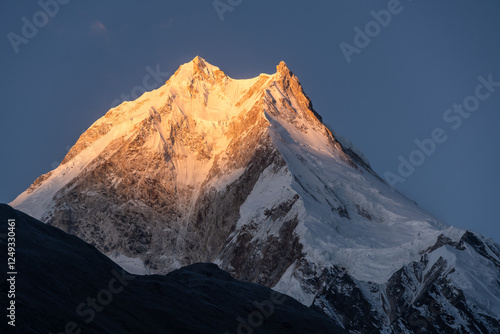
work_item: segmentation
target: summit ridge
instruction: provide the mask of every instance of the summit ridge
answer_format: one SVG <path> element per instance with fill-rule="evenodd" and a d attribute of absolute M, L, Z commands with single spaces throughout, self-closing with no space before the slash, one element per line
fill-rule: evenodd
<path fill-rule="evenodd" d="M 261 284 L 273 288 L 330 317 L 347 330 L 362 334 L 382 329 L 386 333 L 415 331 L 411 316 L 431 313 L 431 300 L 439 301 L 443 311 L 429 327 L 440 333 L 485 333 L 500 328 L 500 247 L 488 238 L 445 224 L 390 187 L 373 171 L 360 152 L 325 126 L 297 77 L 283 61 L 279 63 L 274 74 L 243 80 L 232 79 L 199 56 L 180 67 L 162 87 L 111 109 L 82 135 L 59 166 L 38 179 L 12 202 L 12 206 L 90 243 L 127 270 L 137 274 L 164 274 L 196 262 L 214 262 L 237 279 Z M 478 271 L 482 286 L 476 291 Z"/>

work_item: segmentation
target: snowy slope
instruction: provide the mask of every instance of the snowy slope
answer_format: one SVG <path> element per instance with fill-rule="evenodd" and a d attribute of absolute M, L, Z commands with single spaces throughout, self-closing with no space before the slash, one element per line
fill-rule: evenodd
<path fill-rule="evenodd" d="M 158 148 L 168 135 L 164 131 L 172 123 L 177 123 L 186 117 L 185 110 L 192 111 L 190 119 L 199 132 L 203 133 L 203 138 L 211 140 L 219 153 L 228 145 L 223 134 L 229 120 L 237 115 L 240 109 L 235 106 L 242 94 L 261 77 L 248 80 L 234 80 L 227 77 L 218 68 L 207 63 L 197 57 L 193 62 L 182 65 L 165 85 L 153 91 L 145 93 L 135 101 L 123 103 L 107 112 L 105 116 L 94 123 L 78 140 L 84 144 L 77 143 L 70 151 L 60 166 L 48 173 L 42 188 L 36 183 L 16 198 L 11 204 L 21 210 L 37 218 L 43 218 L 51 209 L 51 205 L 56 192 L 65 186 L 85 169 L 89 164 L 115 141 L 129 139 L 145 120 L 165 107 L 166 101 L 172 105 L 172 110 L 167 119 L 155 123 L 159 135 L 151 137 L 144 148 Z M 184 159 L 176 161 L 178 170 L 183 171 L 179 178 L 179 182 L 187 184 L 196 184 L 202 182 L 209 167 L 205 164 L 198 164 L 195 157 L 189 156 Z M 213 76 L 219 81 L 219 85 L 209 85 L 203 81 L 193 81 L 194 75 Z M 189 154 L 181 144 L 176 146 L 184 154 Z M 102 135 L 93 134 L 103 132 L 103 128 L 106 133 Z M 244 106 L 253 102 L 248 100 Z M 200 69 L 198 63 L 202 64 Z"/>
<path fill-rule="evenodd" d="M 498 324 L 499 251 L 497 245 L 469 232 L 444 224 L 390 187 L 372 170 L 363 154 L 347 141 L 336 137 L 322 122 L 296 77 L 283 62 L 278 65 L 276 73 L 245 80 L 232 80 L 218 68 L 198 57 L 185 64 L 160 88 L 110 110 L 84 133 L 58 168 L 40 178 L 11 205 L 48 223 L 74 234 L 91 243 L 118 263 L 138 273 L 164 273 L 199 261 L 213 261 L 237 278 L 270 286 L 331 317 L 347 329 L 362 333 L 378 329 L 402 331 L 411 327 L 405 315 L 424 298 L 431 298 L 435 286 L 452 286 L 465 300 L 464 305 L 450 307 L 447 314 L 458 321 L 469 321 L 459 329 L 464 333 L 478 327 L 481 332 Z M 484 276 L 474 276 L 472 266 L 481 266 Z M 443 321 L 437 333 L 452 325 Z"/>
<path fill-rule="evenodd" d="M 251 312 L 262 312 L 265 316 L 265 321 L 252 327 L 245 327 L 260 333 L 287 334 L 294 333 L 337 334 L 346 333 L 328 319 L 290 298 L 263 286 L 238 281 L 211 263 L 198 263 L 175 271 L 163 276 L 158 275 L 138 276 L 124 272 L 96 249 L 75 237 L 40 222 L 4 204 L 0 204 L 0 220 L 2 224 L 9 219 L 16 219 L 17 256 L 16 303 L 16 327 L 11 327 L 5 320 L 0 323 L 0 333 L 110 333 L 117 334 L 144 333 L 177 334 L 234 333 L 242 332 L 239 318 L 248 323 Z M 0 259 L 5 263 L 7 259 L 7 252 L 1 252 Z M 263 312 L 256 307 L 256 303 L 265 307 Z M 6 240 L 0 238 L 0 245 L 5 246 Z"/>

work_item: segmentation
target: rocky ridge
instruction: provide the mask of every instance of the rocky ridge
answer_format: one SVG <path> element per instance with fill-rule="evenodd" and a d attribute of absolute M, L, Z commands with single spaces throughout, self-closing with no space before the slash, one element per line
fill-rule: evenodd
<path fill-rule="evenodd" d="M 364 159 L 336 138 L 323 123 L 296 77 L 282 61 L 276 73 L 245 80 L 232 80 L 218 68 L 198 57 L 180 68 L 162 87 L 112 109 L 83 134 L 58 168 L 41 177 L 11 205 L 85 240 L 126 268 L 138 273 L 165 273 L 196 262 L 214 262 L 236 278 L 272 287 L 327 315 L 352 333 L 391 332 L 411 332 L 424 326 L 431 332 L 486 333 L 500 328 L 499 246 L 487 238 L 444 224 L 395 191 L 379 178 Z M 482 267 L 481 290 L 478 295 L 474 265 Z M 439 302 L 441 313 L 429 305 L 431 301 Z"/>

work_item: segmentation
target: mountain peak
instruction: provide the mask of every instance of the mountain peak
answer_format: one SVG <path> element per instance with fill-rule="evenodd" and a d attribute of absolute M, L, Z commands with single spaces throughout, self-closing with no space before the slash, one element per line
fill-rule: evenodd
<path fill-rule="evenodd" d="M 284 61 L 280 61 L 276 68 L 278 74 L 283 74 L 284 76 L 288 76 L 293 74 L 293 72 L 291 72 L 287 65 Z"/>
<path fill-rule="evenodd" d="M 192 64 L 194 70 L 197 71 L 204 71 L 204 70 L 209 68 L 209 66 L 215 68 L 215 66 L 211 66 L 213 65 L 207 63 L 204 59 L 198 56 L 197 56 L 189 63 Z"/>
<path fill-rule="evenodd" d="M 174 75 L 175 76 L 185 77 L 186 79 L 191 78 L 201 78 L 210 81 L 216 78 L 220 79 L 226 77 L 223 71 L 222 71 L 216 66 L 212 65 L 200 56 L 196 56 L 193 60 L 180 66 Z"/>
<path fill-rule="evenodd" d="M 206 62 L 205 59 L 204 59 L 201 57 L 197 55 L 191 62 L 194 63 L 204 63 Z"/>
<path fill-rule="evenodd" d="M 196 262 L 214 262 L 236 278 L 272 287 L 321 312 L 325 312 L 352 332 L 369 333 L 390 326 L 385 332 L 398 333 L 414 332 L 405 320 L 431 313 L 436 301 L 441 312 L 428 327 L 434 333 L 449 333 L 462 326 L 460 333 L 496 332 L 500 325 L 499 286 L 500 246 L 446 225 L 388 186 L 369 166 L 348 142 L 336 137 L 321 121 L 299 81 L 284 62 L 279 62 L 276 74 L 247 79 L 232 79 L 200 57 L 195 57 L 191 62 L 184 64 L 164 86 L 110 110 L 80 137 L 60 166 L 40 178 L 13 202 L 13 206 L 81 238 L 97 247 L 117 263 L 139 274 L 162 274 Z"/>

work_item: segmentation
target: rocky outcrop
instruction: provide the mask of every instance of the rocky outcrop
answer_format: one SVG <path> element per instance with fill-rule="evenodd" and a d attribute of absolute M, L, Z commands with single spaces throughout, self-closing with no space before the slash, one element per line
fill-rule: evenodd
<path fill-rule="evenodd" d="M 165 274 L 183 266 L 199 262 L 214 262 L 235 278 L 272 287 L 323 313 L 352 333 L 397 333 L 414 331 L 417 325 L 438 333 L 490 332 L 498 327 L 500 246 L 478 235 L 443 224 L 387 185 L 371 168 L 362 154 L 346 141 L 339 139 L 322 122 L 296 76 L 283 61 L 278 65 L 276 73 L 247 80 L 233 80 L 216 67 L 198 57 L 179 68 L 163 87 L 112 109 L 83 134 L 59 167 L 39 179 L 12 203 L 48 223 L 83 239 L 117 262 L 130 261 L 140 273 Z M 432 300 L 443 306 L 438 315 Z"/>
<path fill-rule="evenodd" d="M 198 263 L 172 272 L 167 275 L 136 276 L 125 272 L 93 247 L 79 239 L 38 221 L 5 205 L 0 205 L 0 226 L 5 229 L 7 220 L 13 218 L 16 222 L 17 254 L 16 307 L 15 327 L 8 325 L 5 319 L 0 324 L 0 333 L 57 333 L 64 332 L 99 333 L 159 333 L 170 334 L 243 333 L 305 333 L 332 334 L 345 332 L 332 321 L 288 297 L 263 286 L 238 281 L 212 263 Z M 8 290 L 8 282 L 3 279 L 0 285 L 2 292 Z M 7 263 L 7 252 L 0 252 L 0 260 Z M 6 239 L 0 239 L 0 246 L 6 247 Z"/>

